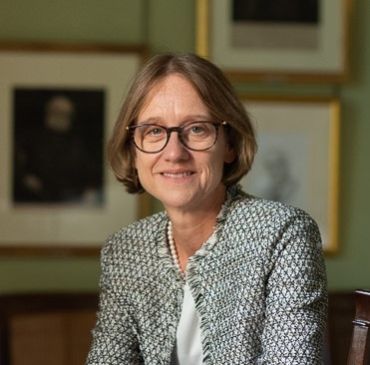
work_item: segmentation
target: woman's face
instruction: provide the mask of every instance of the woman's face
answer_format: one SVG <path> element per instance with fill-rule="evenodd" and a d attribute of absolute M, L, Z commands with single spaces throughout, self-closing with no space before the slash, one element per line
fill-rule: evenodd
<path fill-rule="evenodd" d="M 221 181 L 222 179 L 224 162 L 229 163 L 234 159 L 234 151 L 227 145 L 224 130 L 220 126 L 217 142 L 207 151 L 192 151 L 182 145 L 177 132 L 172 132 L 168 143 L 164 149 L 157 153 L 149 154 L 136 150 L 135 164 L 141 184 L 146 191 L 161 201 L 167 210 L 176 209 L 187 211 L 194 209 L 207 209 L 224 198 L 225 188 Z M 138 116 L 138 124 L 150 123 L 168 127 L 177 127 L 195 121 L 213 121 L 211 115 L 191 83 L 179 74 L 172 74 L 155 84 L 147 95 L 142 108 Z"/>

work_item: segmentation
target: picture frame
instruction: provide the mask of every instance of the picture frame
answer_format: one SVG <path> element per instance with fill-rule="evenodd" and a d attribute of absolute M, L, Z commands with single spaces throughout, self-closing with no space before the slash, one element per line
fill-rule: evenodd
<path fill-rule="evenodd" d="M 196 51 L 199 55 L 210 59 L 226 72 L 229 78 L 234 81 L 266 82 L 337 83 L 343 82 L 349 79 L 348 39 L 351 0 L 311 0 L 312 6 L 311 12 L 304 18 L 304 9 L 298 6 L 307 6 L 307 2 L 299 2 L 292 0 L 292 6 L 278 6 L 277 1 L 267 1 L 263 4 L 255 0 L 196 0 Z M 286 8 L 286 12 L 281 11 Z"/>
<path fill-rule="evenodd" d="M 340 101 L 336 98 L 308 97 L 264 97 L 253 95 L 243 95 L 242 100 L 250 116 L 257 135 L 258 150 L 251 171 L 241 181 L 242 188 L 250 194 L 296 206 L 308 212 L 318 224 L 322 238 L 324 253 L 334 255 L 338 250 L 339 186 L 339 155 L 340 119 Z"/>
<path fill-rule="evenodd" d="M 138 45 L 129 46 L 102 44 L 91 45 L 71 44 L 27 44 L 2 42 L 0 46 L 0 149 L 0 164 L 2 171 L 0 175 L 0 255 L 97 255 L 105 239 L 115 231 L 139 218 L 148 215 L 150 210 L 150 201 L 146 194 L 139 196 L 126 193 L 124 187 L 116 181 L 105 160 L 105 148 L 129 85 L 147 54 L 145 47 Z M 80 133 L 75 144 L 65 137 L 43 134 L 49 119 L 61 130 L 73 109 L 73 123 L 80 123 Z M 84 184 L 73 196 L 74 200 L 67 198 L 66 192 L 77 187 L 94 163 L 100 170 L 97 180 L 85 180 L 86 185 L 98 181 L 93 194 Z M 85 142 L 89 142 L 88 159 L 76 163 L 80 155 L 67 153 L 77 145 L 81 146 Z M 30 170 L 33 159 L 39 164 L 51 156 L 58 157 L 56 161 L 50 159 L 43 172 Z M 56 175 L 57 186 L 54 190 L 44 176 Z M 75 184 L 66 188 L 60 183 L 62 179 Z M 73 165 L 78 179 L 66 168 Z M 18 148 L 25 145 L 32 146 L 33 150 Z M 18 185 L 28 187 L 27 191 L 17 188 Z M 60 144 L 59 152 L 54 146 Z M 81 130 L 81 119 L 85 124 Z M 36 195 L 41 191 L 48 194 Z"/>

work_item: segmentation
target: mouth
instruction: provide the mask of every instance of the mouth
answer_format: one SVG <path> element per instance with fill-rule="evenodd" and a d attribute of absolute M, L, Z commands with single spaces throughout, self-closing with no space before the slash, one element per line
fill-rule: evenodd
<path fill-rule="evenodd" d="M 170 178 L 179 179 L 188 177 L 194 174 L 194 172 L 190 171 L 184 171 L 180 172 L 162 172 L 161 175 L 165 177 Z"/>

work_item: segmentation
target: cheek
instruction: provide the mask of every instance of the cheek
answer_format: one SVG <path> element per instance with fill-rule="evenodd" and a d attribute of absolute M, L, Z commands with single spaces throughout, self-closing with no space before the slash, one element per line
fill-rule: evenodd
<path fill-rule="evenodd" d="M 145 169 L 145 165 L 143 159 L 137 156 L 136 156 L 134 160 L 134 166 L 136 170 L 138 176 L 141 181 L 141 176 L 143 176 Z"/>
<path fill-rule="evenodd" d="M 218 177 L 220 181 L 222 181 L 224 172 L 224 167 L 225 163 L 230 163 L 233 159 L 233 154 L 229 154 L 228 152 L 223 149 L 221 149 L 214 158 L 212 163 L 214 174 Z"/>
<path fill-rule="evenodd" d="M 223 160 L 223 156 L 220 154 L 216 154 L 218 155 L 214 156 L 205 163 L 203 167 L 204 171 L 204 175 L 207 179 L 212 180 L 213 180 L 213 183 L 218 183 L 222 180 L 223 172 L 223 167 L 224 163 Z"/>
<path fill-rule="evenodd" d="M 134 163 L 140 182 L 141 183 L 145 182 L 149 178 L 156 160 L 150 155 L 146 155 L 144 156 L 140 154 L 137 154 L 135 158 Z"/>

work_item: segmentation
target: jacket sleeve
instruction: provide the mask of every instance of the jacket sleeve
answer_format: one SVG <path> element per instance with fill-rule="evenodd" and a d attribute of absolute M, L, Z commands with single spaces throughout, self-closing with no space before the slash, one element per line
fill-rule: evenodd
<path fill-rule="evenodd" d="M 85 365 L 103 365 L 128 364 L 133 365 L 140 364 L 140 358 L 139 347 L 136 335 L 135 324 L 133 319 L 129 314 L 127 308 L 127 304 L 121 294 L 122 290 L 122 281 L 118 273 L 121 260 L 114 257 L 113 249 L 114 241 L 109 241 L 102 251 L 101 268 L 99 309 L 96 326 L 92 332 L 93 338 L 92 345 Z"/>
<path fill-rule="evenodd" d="M 273 256 L 273 265 L 266 286 L 266 299 L 265 322 L 262 338 L 262 355 L 256 364 L 276 365 L 281 364 L 317 365 L 322 363 L 323 340 L 326 326 L 327 300 L 326 275 L 319 232 L 316 223 L 304 213 L 300 213 L 289 221 L 280 233 Z"/>

